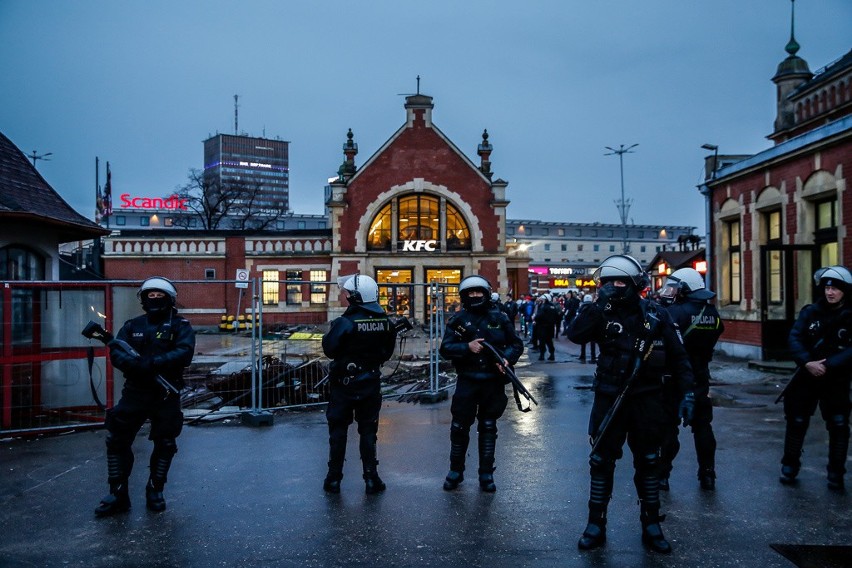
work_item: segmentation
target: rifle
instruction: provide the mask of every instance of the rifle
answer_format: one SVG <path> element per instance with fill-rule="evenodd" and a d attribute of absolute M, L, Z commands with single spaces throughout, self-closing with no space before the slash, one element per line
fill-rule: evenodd
<path fill-rule="evenodd" d="M 645 322 L 647 331 L 646 336 L 637 340 L 635 361 L 632 371 L 625 382 L 624 386 L 612 405 L 607 412 L 600 424 L 595 435 L 590 436 L 590 443 L 593 445 L 589 456 L 594 455 L 603 438 L 610 426 L 614 417 L 620 408 L 626 395 L 639 373 L 641 366 L 648 358 L 653 350 L 653 331 L 659 321 L 657 317 L 648 312 L 648 316 L 655 323 Z"/>
<path fill-rule="evenodd" d="M 785 395 L 795 381 L 800 378 L 803 371 L 804 367 L 798 367 L 791 378 L 780 393 L 776 399 L 774 403 L 776 405 L 784 399 Z"/>
<path fill-rule="evenodd" d="M 494 346 L 483 340 L 480 343 L 486 350 L 496 364 L 500 366 L 512 385 L 514 395 L 518 409 L 523 412 L 528 412 L 531 410 L 530 401 L 538 406 L 538 402 L 523 384 L 514 372 L 509 366 L 503 364 L 504 358 Z M 463 340 L 473 340 L 476 331 L 459 323 L 452 328 L 455 333 Z M 525 410 L 522 406 L 518 393 L 522 394 L 528 402 L 528 406 Z"/>
<path fill-rule="evenodd" d="M 122 340 L 115 339 L 113 335 L 96 322 L 90 321 L 81 332 L 83 336 L 91 339 L 95 339 L 112 348 L 117 346 L 133 357 L 141 359 L 141 355 L 129 344 Z M 179 395 L 180 391 L 173 385 L 159 374 L 156 374 L 155 379 L 160 386 L 164 388 L 166 392 L 166 397 L 170 393 Z"/>

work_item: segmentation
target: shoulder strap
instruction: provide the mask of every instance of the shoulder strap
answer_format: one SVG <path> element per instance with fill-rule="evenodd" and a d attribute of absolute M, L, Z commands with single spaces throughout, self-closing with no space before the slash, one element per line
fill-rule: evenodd
<path fill-rule="evenodd" d="M 697 316 L 693 320 L 690 326 L 682 333 L 682 337 L 686 337 L 692 330 L 694 330 L 700 321 L 706 309 L 707 304 L 705 303 Z"/>

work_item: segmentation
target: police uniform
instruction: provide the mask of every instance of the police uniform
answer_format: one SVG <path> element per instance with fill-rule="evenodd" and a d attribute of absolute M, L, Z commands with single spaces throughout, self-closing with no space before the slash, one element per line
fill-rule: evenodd
<path fill-rule="evenodd" d="M 835 307 L 823 297 L 802 309 L 789 335 L 789 346 L 792 357 L 799 367 L 784 394 L 784 409 L 786 428 L 781 481 L 788 484 L 794 482 L 801 465 L 801 453 L 810 419 L 818 405 L 829 435 L 829 445 L 827 470 L 829 488 L 842 491 L 850 434 L 849 430 L 850 402 L 849 393 L 852 374 L 852 314 L 846 294 L 852 293 L 852 288 L 844 282 L 815 278 L 823 289 L 826 284 L 840 288 L 844 291 L 844 299 Z M 807 363 L 824 359 L 825 375 L 813 376 L 804 368 Z"/>
<path fill-rule="evenodd" d="M 709 394 L 710 373 L 709 364 L 712 359 L 715 346 L 724 329 L 720 315 L 714 305 L 707 300 L 690 299 L 688 295 L 666 308 L 668 312 L 680 330 L 693 372 L 695 383 L 695 408 L 691 426 L 698 464 L 698 477 L 702 488 L 710 490 L 715 489 L 715 459 L 716 441 L 711 424 L 713 417 L 712 401 Z M 661 477 L 667 485 L 672 463 L 679 451 L 680 446 L 678 438 L 680 420 L 677 411 L 680 398 L 678 386 L 667 380 L 665 392 L 669 405 L 671 419 L 666 441 L 663 445 L 661 453 L 662 468 Z"/>
<path fill-rule="evenodd" d="M 471 299 L 467 295 L 470 290 L 480 289 L 485 293 L 489 286 L 485 280 L 475 275 L 466 279 L 459 285 L 463 308 L 448 321 L 439 351 L 441 356 L 452 361 L 457 373 L 457 382 L 451 405 L 452 422 L 450 432 L 451 449 L 450 456 L 450 470 L 444 485 L 445 490 L 455 489 L 464 478 L 466 455 L 470 438 L 469 429 L 478 418 L 479 481 L 481 489 L 488 492 L 496 491 L 493 477 L 497 430 L 497 420 L 505 411 L 508 400 L 505 390 L 507 379 L 499 370 L 492 354 L 484 349 L 478 353 L 473 353 L 469 345 L 475 338 L 483 339 L 497 350 L 510 365 L 514 365 L 523 353 L 523 343 L 506 314 L 497 309 L 490 309 L 487 302 L 481 305 L 472 305 Z"/>
<path fill-rule="evenodd" d="M 376 302 L 365 304 L 351 303 L 343 315 L 333 321 L 328 332 L 322 339 L 323 352 L 332 360 L 329 371 L 330 395 L 327 411 L 327 419 L 329 431 L 329 453 L 328 474 L 324 483 L 324 489 L 331 493 L 339 492 L 346 449 L 348 429 L 354 419 L 357 423 L 360 440 L 359 447 L 367 493 L 376 493 L 386 488 L 377 473 L 376 447 L 379 415 L 382 402 L 380 386 L 380 366 L 393 355 L 396 334 L 393 330 L 389 318 Z"/>
<path fill-rule="evenodd" d="M 157 380 L 158 375 L 179 390 L 184 386 L 183 371 L 192 361 L 195 345 L 195 333 L 189 321 L 179 316 L 174 308 L 174 289 L 170 282 L 161 278 L 152 278 L 143 283 L 140 296 L 146 314 L 127 321 L 110 344 L 111 363 L 124 374 L 125 382 L 119 402 L 106 412 L 108 480 L 111 494 L 102 500 L 95 512 L 100 517 L 128 510 L 130 506 L 127 484 L 134 462 L 132 444 L 139 430 L 148 418 L 151 422 L 149 438 L 154 444 L 149 464 L 150 475 L 146 490 L 146 503 L 149 510 L 162 512 L 166 507 L 162 493 L 173 458 L 177 450 L 176 440 L 182 429 L 183 417 L 179 395 L 163 387 Z M 156 301 L 146 298 L 150 291 L 167 291 L 167 296 Z M 138 355 L 129 352 L 122 344 L 129 345 Z"/>
<path fill-rule="evenodd" d="M 663 375 L 672 374 L 677 381 L 684 401 L 682 410 L 686 421 L 691 417 L 693 376 L 677 327 L 666 312 L 655 303 L 640 298 L 639 292 L 646 284 L 644 271 L 638 261 L 625 255 L 616 255 L 605 260 L 596 273 L 596 280 L 601 286 L 598 300 L 580 312 L 569 328 L 568 337 L 574 343 L 597 342 L 599 353 L 594 384 L 595 396 L 589 422 L 589 436 L 598 435 L 602 422 L 636 368 L 637 358 L 645 356 L 620 407 L 590 458 L 590 491 L 588 524 L 577 546 L 584 551 L 604 545 L 607 507 L 612 494 L 615 464 L 622 456 L 622 447 L 626 440 L 632 453 L 635 471 L 634 480 L 640 501 L 643 542 L 656 552 L 671 553 L 671 547 L 662 535 L 659 494 L 659 449 L 667 428 L 666 409 L 662 395 Z M 615 280 L 627 285 L 615 287 Z"/>

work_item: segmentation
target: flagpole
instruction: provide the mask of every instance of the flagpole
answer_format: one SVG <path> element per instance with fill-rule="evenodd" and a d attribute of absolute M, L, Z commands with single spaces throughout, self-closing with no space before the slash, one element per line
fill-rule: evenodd
<path fill-rule="evenodd" d="M 109 162 L 107 161 L 106 165 L 107 179 L 105 188 L 104 195 L 106 202 L 106 214 L 107 224 L 106 228 L 109 230 L 112 211 L 112 200 L 111 177 Z"/>
<path fill-rule="evenodd" d="M 99 173 L 99 159 L 96 155 L 95 161 L 96 185 L 96 221 L 100 221 L 99 217 L 100 213 L 98 210 L 98 200 L 100 196 Z"/>

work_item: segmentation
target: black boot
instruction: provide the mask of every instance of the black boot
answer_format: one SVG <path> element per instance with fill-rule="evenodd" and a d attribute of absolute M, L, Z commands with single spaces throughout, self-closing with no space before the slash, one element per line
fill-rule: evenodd
<path fill-rule="evenodd" d="M 386 489 L 386 485 L 381 479 L 375 469 L 369 470 L 365 469 L 363 477 L 365 481 L 365 493 L 369 495 L 376 494 L 382 492 Z"/>
<path fill-rule="evenodd" d="M 95 515 L 99 517 L 109 516 L 114 514 L 128 511 L 131 506 L 128 491 L 128 480 L 132 469 L 134 458 L 132 452 L 127 448 L 116 450 L 109 447 L 112 434 L 108 433 L 107 438 L 107 456 L 108 478 L 110 493 L 102 499 L 95 511 Z"/>
<path fill-rule="evenodd" d="M 97 517 L 105 517 L 128 511 L 131 507 L 126 480 L 124 482 L 116 484 L 110 483 L 110 493 L 102 499 L 94 512 Z"/>
<path fill-rule="evenodd" d="M 447 475 L 444 482 L 443 487 L 444 490 L 449 491 L 455 490 L 464 479 L 463 473 L 458 471 L 450 470 Z"/>
<path fill-rule="evenodd" d="M 147 509 L 153 512 L 163 512 L 166 508 L 166 502 L 163 493 L 163 487 L 161 484 L 159 487 L 155 485 L 153 480 L 150 478 L 146 486 L 146 505 Z"/>
<path fill-rule="evenodd" d="M 664 554 L 671 554 L 672 548 L 664 536 L 660 524 L 665 518 L 659 514 L 660 508 L 659 483 L 659 457 L 653 454 L 643 455 L 640 461 L 641 466 L 634 475 L 634 481 L 640 500 L 640 519 L 642 526 L 642 542 L 652 551 Z"/>
<path fill-rule="evenodd" d="M 843 492 L 845 488 L 844 483 L 844 475 L 846 471 L 845 465 L 848 449 L 850 436 L 849 427 L 843 416 L 835 416 L 829 423 L 829 445 L 827 473 L 827 480 L 829 489 L 839 492 Z"/>
<path fill-rule="evenodd" d="M 328 462 L 328 472 L 323 484 L 323 489 L 326 493 L 335 494 L 339 494 L 341 489 L 341 481 L 343 476 L 342 472 L 343 464 L 343 460 L 332 460 Z"/>
<path fill-rule="evenodd" d="M 606 541 L 606 514 L 609 501 L 612 493 L 614 473 L 614 463 L 603 461 L 597 453 L 590 458 L 590 496 L 588 504 L 589 510 L 588 523 L 578 543 L 578 549 L 583 550 L 590 550 L 598 548 L 604 545 Z"/>
<path fill-rule="evenodd" d="M 464 480 L 464 475 L 467 450 L 469 445 L 469 428 L 464 427 L 460 422 L 453 421 L 451 425 L 450 439 L 451 441 L 450 464 L 450 470 L 445 479 L 443 486 L 444 490 L 451 491 L 457 488 L 460 483 Z"/>
<path fill-rule="evenodd" d="M 787 465 L 782 465 L 781 474 L 778 480 L 783 484 L 788 485 L 792 485 L 796 483 L 796 478 L 799 472 L 800 468 L 799 466 Z"/>
<path fill-rule="evenodd" d="M 781 463 L 782 463 L 781 477 L 778 479 L 783 484 L 790 485 L 794 483 L 801 466 L 801 456 L 809 421 L 808 417 L 796 417 L 787 419 L 785 435 L 784 452 Z"/>
<path fill-rule="evenodd" d="M 376 494 L 385 490 L 386 486 L 377 473 L 378 460 L 376 459 L 377 453 L 377 438 L 378 422 L 369 422 L 365 423 L 359 423 L 358 427 L 360 436 L 359 446 L 365 484 L 365 494 Z"/>
<path fill-rule="evenodd" d="M 146 505 L 149 510 L 155 512 L 163 512 L 166 508 L 166 503 L 162 492 L 167 481 L 167 477 L 173 458 L 177 451 L 176 440 L 169 438 L 163 439 L 156 439 L 154 443 L 154 449 L 151 456 L 149 465 L 150 469 L 150 475 L 148 484 L 146 486 Z"/>
<path fill-rule="evenodd" d="M 493 476 L 497 434 L 496 419 L 489 419 L 479 421 L 479 437 L 478 441 L 479 459 L 479 482 L 481 490 L 485 492 L 496 492 L 496 487 Z"/>
<path fill-rule="evenodd" d="M 707 491 L 711 491 L 715 490 L 715 483 L 716 475 L 714 469 L 700 469 L 698 473 L 698 478 L 700 485 L 701 489 Z"/>
<path fill-rule="evenodd" d="M 586 527 L 578 542 L 578 550 L 593 550 L 603 546 L 606 542 L 606 510 L 590 510 L 588 522 Z"/>
<path fill-rule="evenodd" d="M 673 551 L 670 543 L 666 540 L 663 534 L 660 523 L 664 520 L 665 516 L 661 516 L 657 513 L 643 512 L 641 516 L 642 524 L 642 543 L 651 550 L 658 553 L 665 554 L 669 554 Z"/>

